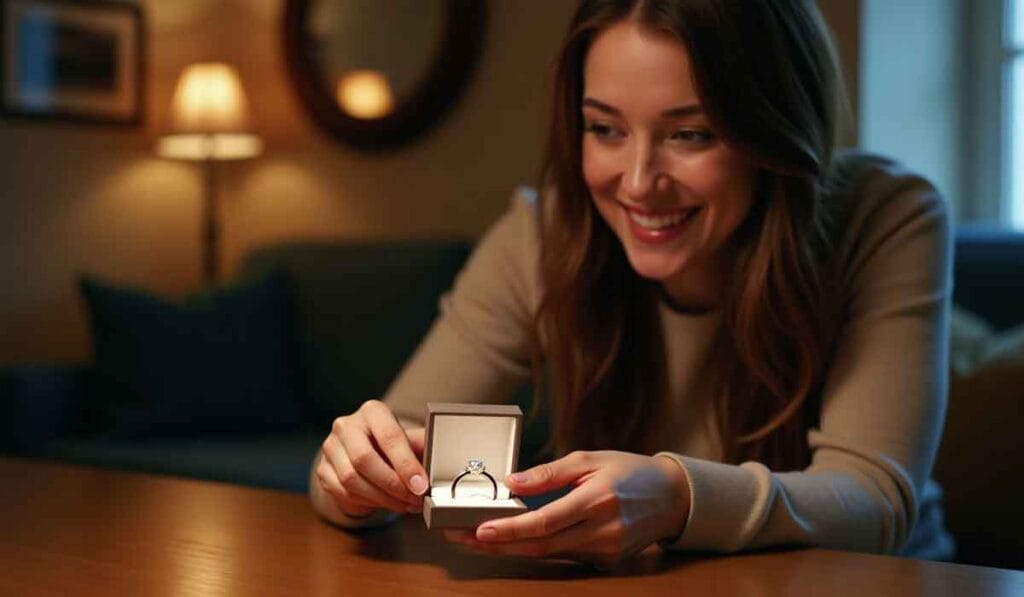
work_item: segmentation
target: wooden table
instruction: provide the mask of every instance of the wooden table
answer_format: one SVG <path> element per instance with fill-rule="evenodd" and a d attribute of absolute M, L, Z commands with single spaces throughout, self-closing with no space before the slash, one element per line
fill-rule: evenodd
<path fill-rule="evenodd" d="M 850 595 L 1024 595 L 1024 572 L 811 549 L 721 557 L 647 553 L 612 573 L 602 573 L 567 562 L 488 558 L 463 552 L 437 534 L 425 530 L 419 517 L 409 517 L 389 528 L 352 534 L 324 523 L 314 515 L 305 496 L 192 480 L 119 472 L 31 460 L 0 458 L 0 596 L 60 595 L 486 595 L 508 597 L 631 595 L 774 595 L 783 594 Z"/>

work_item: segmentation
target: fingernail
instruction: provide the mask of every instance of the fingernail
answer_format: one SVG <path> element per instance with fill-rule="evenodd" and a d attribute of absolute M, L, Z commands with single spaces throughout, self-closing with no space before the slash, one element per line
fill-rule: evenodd
<path fill-rule="evenodd" d="M 483 527 L 477 530 L 477 539 L 481 541 L 491 541 L 497 539 L 497 532 L 495 528 L 491 527 Z"/>
<path fill-rule="evenodd" d="M 507 477 L 511 482 L 516 483 L 522 483 L 527 481 L 527 475 L 520 473 L 512 473 Z"/>
<path fill-rule="evenodd" d="M 427 487 L 427 483 L 423 476 L 417 474 L 411 477 L 409 483 L 411 489 L 414 493 L 418 495 L 422 495 L 426 491 Z"/>

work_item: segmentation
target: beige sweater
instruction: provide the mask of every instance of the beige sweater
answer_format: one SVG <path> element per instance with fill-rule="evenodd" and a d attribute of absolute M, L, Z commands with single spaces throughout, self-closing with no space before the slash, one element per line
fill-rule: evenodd
<path fill-rule="evenodd" d="M 889 163 L 855 156 L 844 160 L 844 169 L 858 181 L 853 192 L 832 196 L 841 203 L 842 237 L 836 239 L 845 316 L 836 353 L 827 375 L 819 426 L 808 433 L 813 463 L 802 472 L 774 473 L 758 462 L 724 465 L 698 366 L 721 319 L 718 313 L 700 316 L 682 314 L 660 306 L 675 416 L 665 421 L 666 450 L 686 469 L 691 480 L 692 508 L 677 548 L 729 552 L 787 543 L 931 558 L 950 558 L 953 544 L 943 528 L 939 487 L 929 479 L 945 415 L 951 248 L 948 217 L 943 203 L 929 183 Z M 422 421 L 426 401 L 494 403 L 508 400 L 516 387 L 529 380 L 529 328 L 540 298 L 538 222 L 533 194 L 524 189 L 481 241 L 451 290 L 441 301 L 441 316 L 384 397 L 399 417 Z"/>

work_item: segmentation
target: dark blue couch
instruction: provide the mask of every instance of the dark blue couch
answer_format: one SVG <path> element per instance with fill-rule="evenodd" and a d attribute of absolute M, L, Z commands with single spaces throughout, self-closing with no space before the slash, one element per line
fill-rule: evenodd
<path fill-rule="evenodd" d="M 294 291 L 294 305 L 301 380 L 300 396 L 307 416 L 299 425 L 278 433 L 247 434 L 243 429 L 229 436 L 135 441 L 110 438 L 92 425 L 92 372 L 89 366 L 19 366 L 0 369 L 0 447 L 4 452 L 144 471 L 180 475 L 300 492 L 305 491 L 310 460 L 328 431 L 334 415 L 351 411 L 366 399 L 381 396 L 395 373 L 410 355 L 436 316 L 438 298 L 450 285 L 470 251 L 468 241 L 412 243 L 348 244 L 294 243 L 258 249 L 246 258 L 240 277 L 253 278 L 284 268 Z"/>
<path fill-rule="evenodd" d="M 957 230 L 954 270 L 954 303 L 982 316 L 998 330 L 1004 330 L 1024 322 L 1024 245 L 1024 234 L 1005 230 L 974 226 L 962 226 Z"/>
<path fill-rule="evenodd" d="M 246 259 L 241 276 L 256 276 L 283 267 L 294 282 L 304 399 L 311 406 L 307 420 L 284 433 L 151 441 L 110 440 L 96 434 L 88 427 L 91 375 L 89 366 L 19 366 L 0 369 L 0 447 L 4 452 L 144 471 L 188 476 L 298 492 L 305 492 L 310 461 L 337 414 L 349 412 L 366 399 L 380 396 L 427 330 L 437 312 L 437 299 L 449 286 L 471 249 L 467 241 L 367 244 L 286 244 L 258 249 Z M 976 228 L 964 228 L 957 233 L 954 302 L 988 319 L 999 330 L 1024 322 L 1024 235 Z M 983 461 L 987 447 L 968 440 L 962 422 L 973 420 L 973 399 L 954 396 L 949 413 L 962 425 L 949 426 L 935 474 L 951 494 L 950 525 L 957 534 L 970 534 L 976 512 L 987 507 L 993 488 L 974 494 L 958 463 Z M 1024 494 L 1018 470 L 1007 476 L 997 502 L 1005 509 L 1023 510 Z M 539 456 L 547 428 L 543 418 L 527 426 L 522 453 L 525 464 Z M 1013 557 L 985 552 L 990 543 L 965 541 L 971 547 L 964 560 L 1010 566 L 1019 564 Z M 994 407 L 1019 418 L 1024 401 Z M 529 391 L 521 391 L 516 401 L 528 410 Z M 1004 541 L 1005 549 L 1015 548 L 1012 536 Z M 1017 446 L 1015 436 L 1001 440 Z"/>

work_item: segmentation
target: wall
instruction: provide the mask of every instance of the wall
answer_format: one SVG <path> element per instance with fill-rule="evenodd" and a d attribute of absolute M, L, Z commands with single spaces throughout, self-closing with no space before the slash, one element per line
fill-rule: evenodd
<path fill-rule="evenodd" d="M 1 120 L 0 130 L 0 270 L 0 362 L 50 360 L 78 361 L 88 358 L 88 332 L 74 284 L 76 274 L 84 272 L 165 293 L 185 293 L 200 285 L 200 179 L 193 165 L 157 159 L 151 149 L 165 122 L 175 81 L 182 67 L 199 60 L 226 60 L 237 64 L 251 100 L 254 121 L 267 142 L 266 154 L 255 160 L 227 165 L 221 178 L 224 201 L 224 262 L 229 273 L 252 246 L 287 238 L 333 237 L 400 238 L 479 235 L 502 210 L 515 185 L 534 180 L 546 114 L 548 65 L 574 4 L 491 0 L 491 20 L 479 72 L 455 113 L 422 144 L 388 156 L 365 156 L 346 149 L 315 129 L 301 111 L 289 87 L 279 45 L 283 0 L 149 0 L 142 2 L 148 23 L 147 118 L 144 128 L 132 129 Z"/>
<path fill-rule="evenodd" d="M 279 46 L 282 0 L 144 0 L 143 5 L 148 24 L 146 124 L 136 129 L 0 120 L 0 295 L 0 363 L 52 360 L 81 361 L 89 357 L 88 330 L 73 280 L 82 272 L 168 294 L 184 294 L 200 285 L 200 179 L 195 166 L 157 159 L 151 149 L 166 123 L 172 90 L 181 68 L 195 61 L 226 60 L 237 65 L 250 97 L 254 121 L 267 143 L 266 153 L 256 160 L 228 165 L 221 172 L 224 206 L 224 262 L 229 274 L 252 246 L 292 238 L 400 238 L 480 235 L 503 209 L 514 186 L 534 180 L 546 118 L 548 66 L 575 3 L 514 0 L 489 0 L 491 19 L 479 72 L 457 110 L 436 132 L 412 148 L 387 156 L 364 156 L 340 146 L 309 124 L 289 88 Z M 856 57 L 856 0 L 832 0 L 823 3 L 847 62 Z"/>

